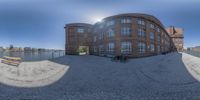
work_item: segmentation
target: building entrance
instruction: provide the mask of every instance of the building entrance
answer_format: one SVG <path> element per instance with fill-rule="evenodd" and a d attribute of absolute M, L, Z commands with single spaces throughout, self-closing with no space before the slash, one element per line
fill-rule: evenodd
<path fill-rule="evenodd" d="M 79 52 L 78 50 L 79 54 L 80 55 L 89 55 L 89 46 L 79 46 Z"/>

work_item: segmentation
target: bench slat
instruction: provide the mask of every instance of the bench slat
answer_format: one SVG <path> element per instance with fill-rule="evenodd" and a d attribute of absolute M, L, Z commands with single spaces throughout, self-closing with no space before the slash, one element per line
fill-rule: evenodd
<path fill-rule="evenodd" d="M 16 57 L 12 57 L 4 56 L 3 59 L 7 59 L 14 60 L 20 60 L 21 62 L 21 58 Z"/>
<path fill-rule="evenodd" d="M 4 56 L 2 60 L 0 61 L 3 63 L 15 66 L 18 66 L 21 62 L 21 58 L 12 57 Z"/>

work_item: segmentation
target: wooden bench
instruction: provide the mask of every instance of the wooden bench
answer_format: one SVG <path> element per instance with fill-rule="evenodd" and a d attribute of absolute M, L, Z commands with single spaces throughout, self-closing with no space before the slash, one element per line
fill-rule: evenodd
<path fill-rule="evenodd" d="M 19 66 L 21 62 L 21 58 L 16 57 L 12 57 L 4 56 L 1 61 L 3 63 L 15 66 Z"/>

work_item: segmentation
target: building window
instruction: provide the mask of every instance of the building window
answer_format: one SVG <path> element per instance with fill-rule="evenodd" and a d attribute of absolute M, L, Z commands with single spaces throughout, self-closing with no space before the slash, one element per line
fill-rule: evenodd
<path fill-rule="evenodd" d="M 107 26 L 110 26 L 115 24 L 115 21 L 113 19 L 112 21 L 108 21 L 107 24 Z"/>
<path fill-rule="evenodd" d="M 95 34 L 98 30 L 96 27 L 92 29 L 94 33 L 95 31 Z"/>
<path fill-rule="evenodd" d="M 105 52 L 104 51 L 103 45 L 99 45 L 99 52 L 101 53 Z"/>
<path fill-rule="evenodd" d="M 154 38 L 154 33 L 152 32 L 150 32 L 150 39 L 153 40 Z"/>
<path fill-rule="evenodd" d="M 157 32 L 160 32 L 160 28 L 157 28 Z"/>
<path fill-rule="evenodd" d="M 127 54 L 132 52 L 132 47 L 131 42 L 121 42 L 121 53 L 126 54 Z"/>
<path fill-rule="evenodd" d="M 145 25 L 145 21 L 141 19 L 138 19 L 137 22 L 139 25 Z"/>
<path fill-rule="evenodd" d="M 108 32 L 108 37 L 114 37 L 115 35 L 114 30 L 113 29 L 109 29 Z"/>
<path fill-rule="evenodd" d="M 100 33 L 99 36 L 99 40 L 103 39 L 103 33 Z"/>
<path fill-rule="evenodd" d="M 121 18 L 121 23 L 131 23 L 131 19 L 129 18 L 123 18 L 122 20 Z"/>
<path fill-rule="evenodd" d="M 164 36 L 164 32 L 163 33 L 162 31 L 161 36 Z"/>
<path fill-rule="evenodd" d="M 122 29 L 121 27 L 121 35 L 126 35 L 130 36 L 131 34 L 131 28 L 127 27 L 123 27 Z"/>
<path fill-rule="evenodd" d="M 145 43 L 141 42 L 139 42 L 138 45 L 139 53 L 145 53 L 146 46 Z"/>
<path fill-rule="evenodd" d="M 160 53 L 160 45 L 158 45 L 157 48 L 157 52 Z"/>
<path fill-rule="evenodd" d="M 108 43 L 108 52 L 114 52 L 115 44 L 113 43 Z"/>
<path fill-rule="evenodd" d="M 166 41 L 165 39 L 165 45 L 167 48 L 168 43 L 167 39 Z"/>
<path fill-rule="evenodd" d="M 95 45 L 93 48 L 93 52 L 97 53 L 95 52 L 97 52 L 97 47 Z"/>
<path fill-rule="evenodd" d="M 142 37 L 146 36 L 145 35 L 145 30 L 141 28 L 139 28 L 138 31 L 138 35 Z"/>
<path fill-rule="evenodd" d="M 101 30 L 104 26 L 105 25 L 100 25 L 99 27 Z"/>
<path fill-rule="evenodd" d="M 164 46 L 161 47 L 162 51 L 163 53 L 164 51 Z"/>
<path fill-rule="evenodd" d="M 150 28 L 154 29 L 156 27 L 152 24 L 150 24 Z"/>
<path fill-rule="evenodd" d="M 98 37 L 94 36 L 94 42 L 96 42 L 97 38 Z"/>
<path fill-rule="evenodd" d="M 150 51 L 153 52 L 154 52 L 155 48 L 154 44 L 150 44 Z"/>
<path fill-rule="evenodd" d="M 78 28 L 77 31 L 79 33 L 84 33 L 84 29 L 82 28 Z"/>
<path fill-rule="evenodd" d="M 157 41 L 160 42 L 160 38 L 161 39 L 159 34 L 157 37 Z"/>

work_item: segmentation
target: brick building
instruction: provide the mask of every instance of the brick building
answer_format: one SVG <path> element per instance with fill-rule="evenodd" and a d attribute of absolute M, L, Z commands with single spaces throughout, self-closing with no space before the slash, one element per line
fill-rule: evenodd
<path fill-rule="evenodd" d="M 171 27 L 166 28 L 166 30 L 170 36 L 172 40 L 174 45 L 176 46 L 174 46 L 175 48 L 174 49 L 181 52 L 182 50 L 183 52 L 183 44 L 184 46 L 183 41 L 184 38 L 183 33 L 183 29 L 182 28 L 178 28 L 173 26 L 169 26 Z"/>
<path fill-rule="evenodd" d="M 158 19 L 153 16 L 145 14 L 131 13 L 129 14 L 123 14 L 112 16 L 105 18 L 100 22 L 97 22 L 97 23 L 93 25 L 81 23 L 68 24 L 65 26 L 66 38 L 66 54 L 76 54 L 81 52 L 79 51 L 84 51 L 88 54 L 103 56 L 108 56 L 125 55 L 131 57 L 140 57 L 156 55 L 165 52 L 169 52 L 173 51 L 174 45 L 170 36 L 165 29 L 163 25 Z M 80 50 L 80 48 L 84 48 L 84 50 Z"/>
<path fill-rule="evenodd" d="M 65 28 L 66 38 L 65 46 L 66 54 L 79 54 L 81 52 L 86 52 L 86 54 L 89 54 L 89 47 L 91 40 L 90 38 L 92 25 L 84 23 L 74 23 L 70 24 L 66 24 Z"/>

